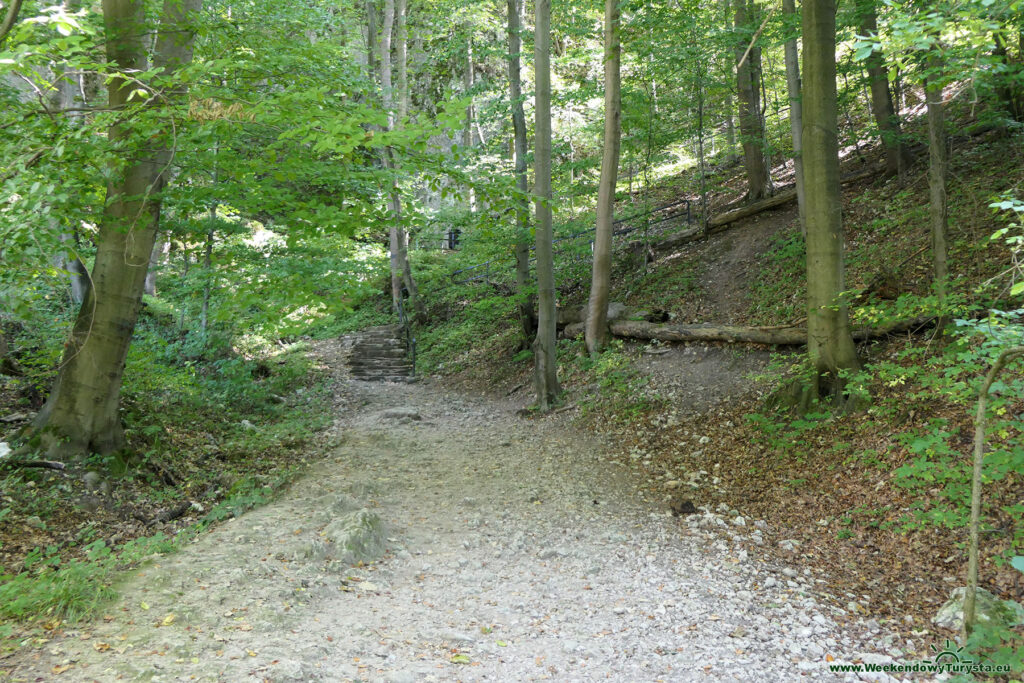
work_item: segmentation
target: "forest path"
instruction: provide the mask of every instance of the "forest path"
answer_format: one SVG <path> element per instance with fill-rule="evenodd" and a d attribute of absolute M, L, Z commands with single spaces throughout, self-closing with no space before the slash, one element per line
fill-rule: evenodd
<path fill-rule="evenodd" d="M 51 643 L 15 672 L 14 679 L 74 681 L 533 681 L 844 680 L 827 669 L 826 654 L 841 660 L 875 652 L 868 635 L 838 624 L 811 571 L 778 565 L 763 551 L 760 522 L 707 514 L 676 518 L 646 499 L 648 493 L 597 437 L 577 431 L 561 415 L 531 420 L 516 417 L 514 404 L 451 392 L 429 381 L 410 385 L 364 383 L 341 381 L 336 441 L 329 456 L 275 502 L 226 523 L 172 555 L 157 558 L 119 587 L 123 597 L 99 622 Z M 386 523 L 387 550 L 380 560 L 351 570 L 330 562 L 322 541 L 332 522 L 355 506 L 365 505 Z"/>

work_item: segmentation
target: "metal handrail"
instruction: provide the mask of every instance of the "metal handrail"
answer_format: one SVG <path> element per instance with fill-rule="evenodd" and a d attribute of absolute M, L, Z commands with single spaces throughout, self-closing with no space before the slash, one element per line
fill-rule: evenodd
<path fill-rule="evenodd" d="M 411 356 L 412 368 L 412 377 L 416 377 L 416 339 L 412 332 L 412 327 L 404 308 L 403 301 L 401 295 L 397 300 L 397 311 L 400 323 L 402 325 L 405 336 L 408 349 Z"/>

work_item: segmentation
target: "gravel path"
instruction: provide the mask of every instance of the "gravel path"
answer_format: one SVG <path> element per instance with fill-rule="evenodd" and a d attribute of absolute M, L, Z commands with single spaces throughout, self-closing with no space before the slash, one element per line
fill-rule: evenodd
<path fill-rule="evenodd" d="M 513 404 L 448 392 L 431 382 L 406 385 L 343 383 L 348 398 L 331 455 L 278 501 L 225 524 L 174 555 L 157 558 L 120 588 L 123 598 L 102 622 L 47 646 L 39 658 L 16 671 L 15 679 L 75 681 L 143 680 L 148 681 L 692 681 L 892 680 L 883 674 L 831 674 L 826 659 L 888 662 L 894 645 L 879 632 L 843 630 L 818 592 L 822 583 L 802 569 L 774 564 L 766 552 L 759 523 L 727 513 L 672 517 L 661 504 L 647 501 L 646 491 L 598 438 L 578 432 L 561 416 L 529 420 L 516 416 Z M 344 561 L 376 553 L 381 558 L 353 568 Z M 366 533 L 348 537 L 338 524 L 360 527 Z"/>

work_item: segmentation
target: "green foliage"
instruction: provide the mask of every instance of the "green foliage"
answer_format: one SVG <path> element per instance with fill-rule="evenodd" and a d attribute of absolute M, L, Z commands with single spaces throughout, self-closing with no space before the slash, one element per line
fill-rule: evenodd
<path fill-rule="evenodd" d="M 260 478 L 252 476 L 246 476 L 239 479 L 230 489 L 223 500 L 217 503 L 202 519 L 198 525 L 199 530 L 205 528 L 217 522 L 239 516 L 246 511 L 264 504 L 272 499 L 276 489 L 273 484 L 266 483 Z M 280 472 L 276 474 L 276 484 L 278 488 L 291 479 L 295 470 L 291 472 Z"/>
<path fill-rule="evenodd" d="M 752 289 L 750 311 L 758 320 L 787 321 L 795 320 L 803 315 L 805 307 L 803 289 L 806 276 L 806 251 L 803 238 L 797 234 L 774 236 L 757 279 L 764 285 Z"/>
<path fill-rule="evenodd" d="M 798 462 L 803 461 L 808 455 L 819 447 L 820 441 L 817 437 L 817 431 L 825 423 L 833 419 L 831 412 L 809 412 L 795 419 L 787 419 L 780 414 L 768 415 L 755 413 L 744 416 L 747 422 L 757 427 L 762 444 L 780 457 L 784 456 L 791 457 Z"/>
<path fill-rule="evenodd" d="M 812 412 L 795 419 L 788 413 L 763 412 L 746 416 L 747 421 L 757 427 L 758 439 L 764 448 L 786 462 L 800 463 L 805 461 L 838 462 L 860 469 L 866 466 L 892 473 L 892 485 L 908 493 L 911 501 L 907 509 L 886 523 L 860 513 L 854 516 L 870 526 L 885 525 L 904 532 L 936 526 L 955 530 L 965 528 L 969 517 L 971 432 L 964 422 L 972 415 L 981 379 L 1004 347 L 1021 343 L 1023 310 L 991 311 L 986 318 L 959 320 L 946 330 L 945 343 L 908 343 L 868 362 L 862 370 L 847 377 L 847 392 L 873 397 L 874 402 L 867 410 L 872 428 L 868 429 L 855 417 Z M 1024 395 L 1024 373 L 1020 363 L 1008 370 L 992 387 L 988 420 L 988 436 L 981 480 L 988 486 L 1009 487 L 1024 474 L 1024 411 L 1019 398 Z M 1024 506 L 1003 496 L 998 513 L 1008 520 L 1004 558 L 1017 556 L 1024 545 Z M 888 319 L 894 309 L 898 318 L 929 304 L 910 297 L 889 307 L 867 309 L 880 320 Z M 881 447 L 852 447 L 848 441 L 876 432 L 886 433 Z M 938 413 L 922 425 L 907 425 L 908 411 L 912 417 L 915 411 Z M 790 374 L 799 378 L 802 365 Z"/>
<path fill-rule="evenodd" d="M 422 367 L 425 372 L 439 371 L 456 372 L 479 359 L 479 353 L 487 346 L 486 341 L 496 337 L 507 339 L 516 332 L 515 301 L 511 297 L 493 295 L 475 299 L 464 298 L 469 292 L 466 287 L 453 287 L 442 294 L 447 305 L 458 308 L 458 316 L 452 318 L 449 323 L 424 330 L 418 337 Z"/>
<path fill-rule="evenodd" d="M 117 571 L 136 564 L 148 556 L 174 551 L 180 539 L 169 539 L 160 532 L 151 537 L 137 539 L 125 544 L 116 553 L 101 540 L 94 541 L 85 546 L 83 558 L 62 559 L 60 548 L 52 547 L 34 550 L 25 558 L 23 570 L 17 574 L 0 576 L 0 620 L 75 621 L 91 618 L 114 597 L 115 593 L 111 584 Z"/>
<path fill-rule="evenodd" d="M 994 624 L 987 622 L 978 622 L 974 630 L 969 637 L 965 645 L 966 651 L 990 664 L 1009 667 L 1011 674 L 1019 678 L 1024 672 L 1024 640 L 1018 631 L 1001 624 Z"/>
<path fill-rule="evenodd" d="M 596 355 L 588 354 L 582 340 L 563 340 L 559 341 L 560 375 L 572 383 L 585 385 L 585 393 L 578 402 L 585 415 L 598 412 L 624 423 L 630 423 L 640 416 L 658 407 L 662 401 L 647 388 L 648 381 L 645 376 L 635 368 L 633 355 L 627 352 L 622 340 L 612 339 L 602 352 Z"/>
<path fill-rule="evenodd" d="M 1006 226 L 996 231 L 991 237 L 991 241 L 1001 241 L 1011 249 L 1013 265 L 1002 275 L 1009 278 L 1011 283 L 1009 294 L 1014 297 L 1024 294 L 1024 236 L 1024 202 L 1008 194 L 998 201 L 991 203 L 990 207 L 997 211 L 1008 212 L 1011 217 L 1007 222 Z"/>

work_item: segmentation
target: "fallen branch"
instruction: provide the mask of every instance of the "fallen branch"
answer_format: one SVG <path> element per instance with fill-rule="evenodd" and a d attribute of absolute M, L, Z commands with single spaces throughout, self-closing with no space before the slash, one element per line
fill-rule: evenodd
<path fill-rule="evenodd" d="M 133 513 L 133 518 L 147 526 L 173 521 L 183 516 L 192 506 L 191 502 L 185 502 L 174 507 L 163 510 L 154 515 L 152 518 L 148 518 L 138 512 Z"/>
<path fill-rule="evenodd" d="M 38 460 L 30 461 L 6 459 L 0 461 L 0 467 L 19 468 L 38 468 L 55 470 L 59 471 L 63 471 L 67 468 L 64 463 L 54 461 Z"/>

